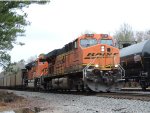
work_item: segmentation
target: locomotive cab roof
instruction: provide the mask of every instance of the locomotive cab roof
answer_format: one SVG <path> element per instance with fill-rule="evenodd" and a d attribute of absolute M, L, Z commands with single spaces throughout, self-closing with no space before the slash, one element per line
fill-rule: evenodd
<path fill-rule="evenodd" d="M 27 69 L 31 69 L 35 64 L 35 61 L 33 61 L 25 65 L 26 70 Z"/>
<path fill-rule="evenodd" d="M 73 42 L 78 40 L 76 39 L 74 40 L 74 41 L 67 44 L 63 47 L 60 49 L 56 49 L 50 52 L 45 55 L 45 59 L 49 59 L 54 58 L 59 55 L 69 51 L 73 49 L 74 48 L 73 44 L 75 44 Z"/>

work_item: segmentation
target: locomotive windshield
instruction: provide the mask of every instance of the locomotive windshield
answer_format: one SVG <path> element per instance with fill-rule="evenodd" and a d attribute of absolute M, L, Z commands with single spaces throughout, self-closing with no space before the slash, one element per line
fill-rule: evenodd
<path fill-rule="evenodd" d="M 81 39 L 80 41 L 80 45 L 83 47 L 87 47 L 92 46 L 97 44 L 97 40 L 93 38 L 84 38 L 86 39 Z"/>
<path fill-rule="evenodd" d="M 100 44 L 106 44 L 112 46 L 113 46 L 113 41 L 110 39 L 101 39 L 100 42 Z"/>

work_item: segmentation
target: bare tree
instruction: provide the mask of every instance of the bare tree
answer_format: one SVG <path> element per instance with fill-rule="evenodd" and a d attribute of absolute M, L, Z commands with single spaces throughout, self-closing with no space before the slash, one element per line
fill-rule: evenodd
<path fill-rule="evenodd" d="M 134 34 L 131 26 L 127 24 L 122 24 L 124 25 L 121 25 L 120 29 L 117 31 L 116 32 L 114 36 L 114 38 L 118 41 L 133 41 L 134 39 Z"/>
<path fill-rule="evenodd" d="M 4 73 L 7 74 L 17 74 L 20 70 L 25 68 L 25 61 L 24 60 L 20 60 L 20 61 L 8 64 L 7 67 L 4 68 Z"/>
<path fill-rule="evenodd" d="M 131 26 L 125 23 L 122 25 L 121 25 L 120 29 L 117 31 L 116 32 L 113 37 L 117 40 L 116 41 L 117 45 L 120 49 L 122 45 L 120 44 L 124 42 L 124 43 L 129 42 L 133 42 L 134 40 L 134 33 Z"/>
<path fill-rule="evenodd" d="M 150 30 L 146 30 L 148 31 L 137 31 L 135 34 L 135 39 L 138 43 L 139 42 L 150 39 Z"/>
<path fill-rule="evenodd" d="M 144 32 L 142 31 L 137 31 L 135 34 L 135 39 L 138 43 L 139 42 L 143 41 L 144 37 Z"/>

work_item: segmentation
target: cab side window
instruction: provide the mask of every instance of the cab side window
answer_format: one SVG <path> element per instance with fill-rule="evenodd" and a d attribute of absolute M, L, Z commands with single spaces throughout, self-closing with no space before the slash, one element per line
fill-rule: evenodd
<path fill-rule="evenodd" d="M 78 48 L 78 44 L 76 39 L 73 43 L 73 49 L 77 49 Z"/>

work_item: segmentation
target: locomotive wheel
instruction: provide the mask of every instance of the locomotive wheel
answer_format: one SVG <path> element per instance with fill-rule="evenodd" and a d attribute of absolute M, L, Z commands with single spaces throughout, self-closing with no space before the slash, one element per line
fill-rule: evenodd
<path fill-rule="evenodd" d="M 146 87 L 147 89 L 145 82 L 141 81 L 140 80 L 140 84 L 143 91 L 146 91 Z"/>
<path fill-rule="evenodd" d="M 146 87 L 143 83 L 141 86 L 141 87 L 143 91 L 146 91 Z"/>
<path fill-rule="evenodd" d="M 146 87 L 142 87 L 142 90 L 145 91 L 146 91 Z"/>

